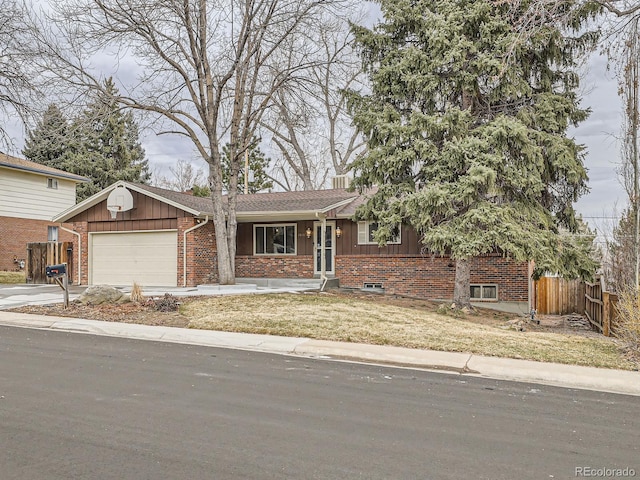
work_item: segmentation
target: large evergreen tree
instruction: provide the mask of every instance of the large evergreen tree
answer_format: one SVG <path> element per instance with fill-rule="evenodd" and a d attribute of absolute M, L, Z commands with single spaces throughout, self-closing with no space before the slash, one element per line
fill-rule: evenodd
<path fill-rule="evenodd" d="M 54 104 L 49 104 L 41 119 L 33 130 L 28 131 L 24 147 L 22 152 L 25 158 L 37 163 L 51 167 L 61 169 L 65 168 L 65 157 L 68 153 L 69 131 L 69 121 L 62 111 Z"/>
<path fill-rule="evenodd" d="M 29 132 L 23 153 L 29 160 L 87 177 L 91 181 L 78 186 L 77 195 L 79 202 L 96 193 L 118 180 L 146 183 L 150 180 L 148 162 L 139 140 L 139 130 L 131 112 L 122 111 L 115 99 L 119 93 L 112 80 L 105 80 L 105 92 L 96 97 L 81 114 L 69 122 L 55 105 L 50 106 L 35 129 Z"/>
<path fill-rule="evenodd" d="M 399 222 L 407 222 L 417 229 L 425 246 L 434 253 L 451 255 L 456 261 L 454 300 L 458 306 L 469 306 L 470 258 L 497 251 L 518 261 L 534 260 L 559 273 L 581 271 L 567 262 L 582 262 L 592 270 L 593 262 L 581 255 L 557 255 L 561 249 L 571 247 L 564 234 L 578 228 L 573 204 L 587 189 L 587 176 L 583 163 L 583 147 L 567 136 L 567 129 L 585 119 L 589 111 L 580 108 L 577 94 L 578 76 L 575 70 L 577 56 L 595 43 L 595 35 L 584 32 L 573 37 L 565 36 L 559 25 L 547 25 L 521 43 L 514 25 L 518 14 L 526 12 L 528 1 L 520 2 L 519 13 L 499 2 L 488 0 L 380 0 L 384 20 L 373 28 L 353 27 L 356 42 L 371 82 L 371 94 L 352 94 L 351 103 L 355 123 L 368 138 L 369 152 L 356 162 L 354 184 L 360 188 L 377 186 L 377 191 L 357 215 L 378 220 L 381 226 L 375 235 L 381 244 L 388 240 Z M 570 27 L 579 29 L 582 19 L 574 16 Z"/>
<path fill-rule="evenodd" d="M 122 110 L 116 100 L 118 92 L 111 78 L 105 81 L 105 91 L 98 96 L 74 122 L 75 146 L 69 167 L 73 172 L 90 178 L 91 182 L 80 185 L 78 195 L 80 200 L 92 195 L 118 180 L 146 183 L 150 180 L 148 162 L 139 140 L 139 130 L 131 112 Z"/>

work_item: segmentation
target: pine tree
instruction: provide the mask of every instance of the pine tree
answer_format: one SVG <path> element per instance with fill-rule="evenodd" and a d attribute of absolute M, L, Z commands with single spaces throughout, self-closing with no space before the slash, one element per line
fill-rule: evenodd
<path fill-rule="evenodd" d="M 97 98 L 78 116 L 69 122 L 57 106 L 50 105 L 35 129 L 29 132 L 23 153 L 28 160 L 87 177 L 91 181 L 78 185 L 77 197 L 80 201 L 96 193 L 118 180 L 123 180 L 141 183 L 148 183 L 151 177 L 144 151 L 139 140 L 139 130 L 131 112 L 123 112 L 116 101 L 118 92 L 112 80 L 108 79 L 105 83 L 105 93 Z"/>
<path fill-rule="evenodd" d="M 55 104 L 51 104 L 44 113 L 40 121 L 33 130 L 28 131 L 24 146 L 22 153 L 28 160 L 51 167 L 60 169 L 64 168 L 65 162 L 65 158 L 68 152 L 69 130 L 69 121 L 62 111 Z"/>
<path fill-rule="evenodd" d="M 73 127 L 75 144 L 69 166 L 73 172 L 90 178 L 91 182 L 80 185 L 78 195 L 81 200 L 98 192 L 118 180 L 122 180 L 141 183 L 148 183 L 150 176 L 148 162 L 145 158 L 143 149 L 140 143 L 138 127 L 131 112 L 122 112 L 116 100 L 119 93 L 112 80 L 108 78 L 105 82 L 105 92 L 98 96 L 76 120 Z"/>
<path fill-rule="evenodd" d="M 252 194 L 273 188 L 273 181 L 266 172 L 271 160 L 266 157 L 259 147 L 260 139 L 254 138 L 248 149 L 249 163 L 249 170 L 248 193 Z M 228 189 L 229 179 L 229 169 L 231 164 L 230 157 L 230 145 L 226 144 L 223 148 L 223 183 Z M 245 177 L 245 171 L 243 169 L 238 172 L 238 193 L 244 193 Z M 243 159 L 242 165 L 246 164 Z M 244 159 L 244 153 L 241 157 Z"/>
<path fill-rule="evenodd" d="M 560 248 L 571 248 L 564 233 L 578 229 L 573 203 L 587 190 L 587 175 L 583 164 L 584 148 L 567 136 L 567 129 L 588 117 L 588 110 L 580 108 L 577 94 L 578 76 L 575 71 L 577 56 L 595 45 L 596 36 L 588 32 L 565 37 L 558 26 L 549 24 L 520 44 L 514 25 L 514 12 L 503 3 L 490 0 L 436 0 L 380 1 L 384 21 L 373 28 L 352 27 L 372 88 L 370 95 L 352 94 L 350 101 L 355 123 L 368 139 L 369 152 L 356 162 L 354 184 L 361 189 L 377 185 L 377 192 L 358 213 L 359 218 L 376 219 L 381 225 L 375 236 L 381 244 L 389 239 L 396 224 L 406 221 L 417 229 L 425 246 L 434 253 L 450 255 L 456 262 L 455 302 L 459 306 L 470 306 L 470 258 L 497 251 L 518 261 L 533 260 L 558 273 L 592 270 L 593 262 L 576 250 L 575 255 L 556 255 Z M 579 29 L 582 19 L 574 17 L 572 26 Z M 524 14 L 529 2 L 522 1 L 519 14 Z M 582 270 L 569 262 L 582 262 Z"/>

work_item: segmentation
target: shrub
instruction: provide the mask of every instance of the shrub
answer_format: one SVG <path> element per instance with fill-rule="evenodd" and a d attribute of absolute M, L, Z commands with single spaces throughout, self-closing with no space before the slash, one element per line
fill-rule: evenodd
<path fill-rule="evenodd" d="M 614 327 L 615 335 L 627 344 L 627 346 L 637 354 L 640 354 L 640 294 L 637 288 L 632 286 L 623 290 L 619 295 L 616 307 L 618 314 L 618 318 Z"/>
<path fill-rule="evenodd" d="M 140 303 L 144 302 L 144 296 L 142 292 L 142 288 L 138 284 L 134 282 L 133 285 L 130 296 L 130 300 L 133 302 Z"/>
<path fill-rule="evenodd" d="M 153 300 L 152 306 L 156 311 L 165 312 L 172 312 L 178 310 L 179 304 L 177 298 L 169 293 L 165 293 L 163 297 Z"/>

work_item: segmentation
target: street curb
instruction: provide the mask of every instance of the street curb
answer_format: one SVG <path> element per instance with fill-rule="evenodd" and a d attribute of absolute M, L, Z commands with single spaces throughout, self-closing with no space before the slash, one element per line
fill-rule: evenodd
<path fill-rule="evenodd" d="M 640 372 L 606 369 L 473 355 L 465 353 L 422 350 L 382 345 L 371 345 L 276 336 L 157 326 L 47 316 L 0 311 L 0 325 L 127 338 L 131 339 L 158 341 L 290 355 L 301 357 L 354 361 L 415 368 L 502 380 L 523 382 L 640 396 Z"/>

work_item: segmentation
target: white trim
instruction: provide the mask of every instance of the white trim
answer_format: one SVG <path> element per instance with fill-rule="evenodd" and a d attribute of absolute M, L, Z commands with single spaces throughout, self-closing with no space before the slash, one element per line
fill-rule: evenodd
<path fill-rule="evenodd" d="M 336 221 L 326 221 L 326 227 L 331 227 L 332 231 L 331 249 L 331 262 L 332 270 L 327 270 L 322 267 L 324 264 L 326 267 L 326 258 L 321 259 L 321 270 L 317 270 L 317 250 L 318 252 L 317 231 L 318 227 L 322 228 L 324 221 L 315 221 L 313 228 L 313 253 L 314 275 L 323 274 L 335 275 L 336 240 Z M 326 248 L 323 247 L 325 254 L 326 256 Z"/>
<path fill-rule="evenodd" d="M 158 195 L 136 185 L 123 181 L 117 181 L 117 182 L 70 208 L 64 211 L 55 217 L 53 217 L 53 222 L 65 222 L 74 216 L 89 208 L 94 206 L 107 199 L 110 193 L 118 186 L 123 186 L 129 189 L 177 208 L 195 216 L 205 216 L 202 212 L 193 209 L 186 206 L 170 200 L 165 197 Z"/>
<path fill-rule="evenodd" d="M 298 239 L 297 236 L 297 223 L 263 223 L 259 224 L 253 224 L 253 255 L 262 257 L 267 256 L 296 256 L 297 254 Z M 294 253 L 288 253 L 287 252 L 281 253 L 256 253 L 256 247 L 257 244 L 256 239 L 256 227 L 287 227 L 289 226 L 294 226 Z M 286 233 L 285 236 L 286 239 Z"/>

